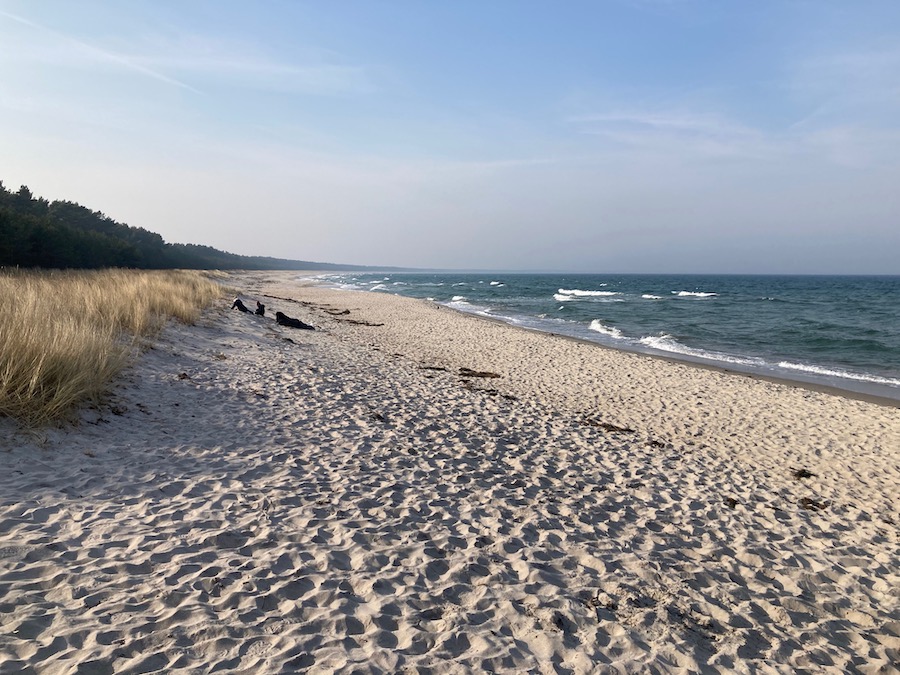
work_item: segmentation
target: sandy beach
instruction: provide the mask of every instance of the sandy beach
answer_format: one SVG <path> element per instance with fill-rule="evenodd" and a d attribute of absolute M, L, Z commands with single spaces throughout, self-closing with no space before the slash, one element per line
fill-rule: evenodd
<path fill-rule="evenodd" d="M 209 311 L 196 326 L 172 325 L 123 375 L 102 407 L 83 410 L 76 424 L 29 433 L 0 419 L 0 673 L 454 673 L 897 672 L 900 661 L 900 410 L 895 406 L 622 352 L 500 324 L 419 300 L 323 288 L 286 273 L 237 273 L 227 280 L 250 307 L 262 300 L 266 317 L 229 311 L 230 299 Z M 317 327 L 310 332 L 275 325 L 276 309 Z"/>

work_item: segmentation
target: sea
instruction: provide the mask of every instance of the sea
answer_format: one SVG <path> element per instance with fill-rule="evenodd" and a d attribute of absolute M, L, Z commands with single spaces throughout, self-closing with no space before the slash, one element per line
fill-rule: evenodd
<path fill-rule="evenodd" d="M 886 398 L 900 402 L 900 276 L 653 275 L 460 273 L 419 274 L 405 273 L 344 273 L 321 275 L 320 280 L 333 287 L 422 298 L 464 312 L 488 317 L 530 329 L 568 336 L 627 351 L 668 357 L 678 360 Z"/>

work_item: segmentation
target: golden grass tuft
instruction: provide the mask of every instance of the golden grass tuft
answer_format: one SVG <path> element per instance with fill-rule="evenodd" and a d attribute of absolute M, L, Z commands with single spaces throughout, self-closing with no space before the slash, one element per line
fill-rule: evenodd
<path fill-rule="evenodd" d="M 170 318 L 192 324 L 203 309 L 222 294 L 222 287 L 198 271 L 134 271 L 126 270 L 33 272 L 16 270 L 0 272 L 0 414 L 14 418 L 29 426 L 37 426 L 63 417 L 77 405 L 86 401 L 96 401 L 128 361 L 140 339 L 155 336 Z"/>

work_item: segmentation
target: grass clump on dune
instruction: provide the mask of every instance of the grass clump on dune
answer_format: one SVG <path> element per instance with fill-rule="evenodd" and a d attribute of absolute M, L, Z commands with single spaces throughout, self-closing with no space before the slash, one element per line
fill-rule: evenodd
<path fill-rule="evenodd" d="M 104 270 L 100 271 L 7 271 L 0 273 L 0 414 L 14 418 L 30 426 L 36 426 L 62 417 L 80 403 L 97 399 L 126 364 L 140 339 L 155 336 L 170 318 L 192 324 L 205 307 L 222 294 L 222 287 L 199 272 Z"/>

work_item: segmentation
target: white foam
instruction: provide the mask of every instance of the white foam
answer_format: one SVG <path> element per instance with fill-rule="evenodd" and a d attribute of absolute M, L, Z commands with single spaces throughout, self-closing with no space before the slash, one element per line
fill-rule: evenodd
<path fill-rule="evenodd" d="M 498 281 L 491 281 L 490 284 L 492 286 L 504 286 L 506 285 L 502 282 Z"/>
<path fill-rule="evenodd" d="M 456 297 L 445 305 L 447 306 L 463 312 L 485 316 L 493 316 L 490 311 L 490 308 L 469 303 L 461 296 L 454 296 Z"/>
<path fill-rule="evenodd" d="M 580 289 L 558 289 L 558 294 L 579 297 L 590 297 L 611 296 L 618 295 L 621 293 L 610 291 L 582 290 Z"/>
<path fill-rule="evenodd" d="M 721 362 L 758 368 L 766 364 L 762 359 L 742 357 L 724 353 L 692 348 L 677 341 L 673 336 L 666 334 L 655 336 L 645 336 L 640 339 L 639 343 L 655 350 L 678 354 L 708 361 Z"/>
<path fill-rule="evenodd" d="M 659 296 L 651 294 L 643 294 L 641 297 L 644 299 L 657 300 L 659 300 L 664 299 L 660 296 Z"/>
<path fill-rule="evenodd" d="M 384 290 L 388 287 L 383 284 L 378 283 L 380 284 L 375 285 L 370 288 L 370 290 L 374 291 L 375 290 Z"/>
<path fill-rule="evenodd" d="M 451 298 L 452 303 L 453 302 L 463 302 L 467 300 L 466 296 L 456 295 Z"/>
<path fill-rule="evenodd" d="M 714 297 L 718 295 L 718 293 L 712 292 L 697 292 L 687 291 L 681 290 L 683 291 L 672 291 L 672 294 L 676 295 L 679 297 L 696 297 L 703 298 Z"/>
<path fill-rule="evenodd" d="M 590 330 L 618 339 L 625 339 L 623 333 L 616 327 L 607 326 L 598 320 L 594 319 L 589 326 Z"/>
<path fill-rule="evenodd" d="M 783 361 L 778 363 L 779 367 L 784 369 L 793 370 L 829 377 L 835 377 L 879 384 L 890 386 L 900 387 L 900 379 L 889 378 L 866 374 L 866 375 L 816 366 Z"/>
<path fill-rule="evenodd" d="M 659 350 L 672 352 L 687 353 L 688 348 L 679 343 L 671 336 L 667 334 L 663 334 L 658 336 L 647 336 L 640 338 L 639 342 L 644 345 Z"/>
<path fill-rule="evenodd" d="M 568 295 L 558 294 L 554 294 L 554 299 L 559 302 L 565 302 L 575 300 L 574 296 Z"/>

